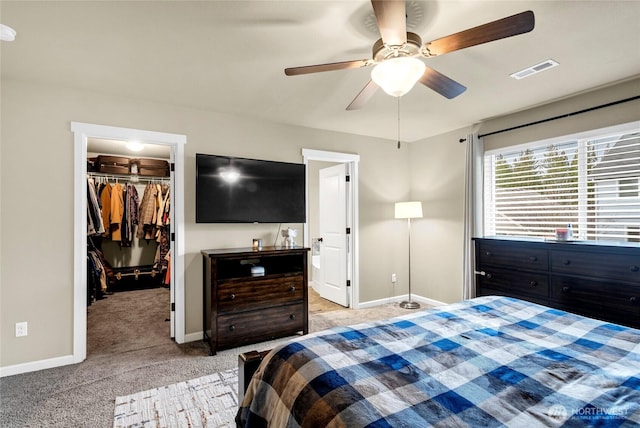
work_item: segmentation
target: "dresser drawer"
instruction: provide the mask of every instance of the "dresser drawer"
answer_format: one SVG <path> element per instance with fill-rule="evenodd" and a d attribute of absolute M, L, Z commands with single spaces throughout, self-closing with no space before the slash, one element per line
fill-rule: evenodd
<path fill-rule="evenodd" d="M 548 250 L 541 248 L 532 248 L 524 246 L 511 245 L 507 243 L 483 242 L 479 243 L 479 250 L 477 256 L 477 260 L 478 266 L 483 268 L 487 265 L 500 266 L 516 269 L 537 270 L 548 271 Z"/>
<path fill-rule="evenodd" d="M 241 311 L 285 304 L 290 303 L 300 302 L 304 299 L 303 280 L 302 275 L 297 275 L 280 278 L 270 279 L 251 279 L 244 281 L 232 281 L 221 283 L 218 287 L 217 292 L 218 312 Z"/>
<path fill-rule="evenodd" d="M 613 255 L 605 253 L 587 253 L 551 250 L 551 269 L 553 273 L 562 273 L 594 277 L 625 281 L 635 282 L 640 284 L 640 257 L 629 255 Z"/>
<path fill-rule="evenodd" d="M 640 286 L 635 287 L 625 284 L 620 284 L 607 281 L 584 279 L 557 275 L 552 277 L 551 284 L 551 300 L 560 304 L 563 309 L 585 312 L 585 310 L 596 311 L 593 315 L 627 324 L 634 319 L 636 326 L 640 317 Z"/>
<path fill-rule="evenodd" d="M 305 311 L 304 303 L 271 308 L 219 316 L 217 324 L 217 335 L 218 347 L 234 347 L 243 344 L 264 341 L 277 337 L 292 335 L 304 329 Z"/>
<path fill-rule="evenodd" d="M 516 297 L 523 296 L 529 296 L 548 299 L 549 294 L 548 277 L 548 273 L 534 273 L 522 271 L 515 271 L 504 269 L 489 267 L 485 267 L 485 276 L 480 276 L 479 282 L 481 289 L 486 288 L 499 291 L 505 295 Z"/>

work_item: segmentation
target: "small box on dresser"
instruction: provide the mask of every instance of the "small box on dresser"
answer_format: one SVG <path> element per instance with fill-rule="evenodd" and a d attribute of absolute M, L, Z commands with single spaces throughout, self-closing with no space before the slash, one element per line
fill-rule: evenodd
<path fill-rule="evenodd" d="M 261 250 L 249 248 L 214 250 L 202 250 L 203 260 L 203 320 L 204 340 L 210 344 L 212 356 L 219 350 L 291 335 L 301 332 L 308 334 L 308 281 L 307 266 L 308 248 L 263 247 Z M 251 268 L 259 265 L 264 269 L 264 274 L 254 275 Z"/>

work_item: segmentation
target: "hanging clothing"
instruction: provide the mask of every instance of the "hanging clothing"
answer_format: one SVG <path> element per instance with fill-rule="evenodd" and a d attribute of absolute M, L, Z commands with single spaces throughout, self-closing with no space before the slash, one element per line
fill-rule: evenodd
<path fill-rule="evenodd" d="M 111 236 L 112 241 L 121 241 L 121 223 L 124 212 L 123 189 L 121 184 L 117 183 L 112 187 L 111 198 L 111 218 L 110 222 Z"/>
<path fill-rule="evenodd" d="M 139 195 L 137 189 L 133 184 L 129 184 L 130 190 L 128 193 L 128 209 L 130 213 L 129 217 L 131 224 L 137 226 L 139 223 L 139 206 L 140 202 Z M 131 230 L 133 231 L 134 229 L 132 226 Z M 133 240 L 133 232 L 131 237 Z"/>
<path fill-rule="evenodd" d="M 87 182 L 87 234 L 90 236 L 104 233 L 104 229 L 100 204 L 96 192 L 96 183 L 92 178 L 88 177 Z"/>
<path fill-rule="evenodd" d="M 102 187 L 100 191 L 100 197 L 101 203 L 104 232 L 104 237 L 110 237 L 110 233 L 111 203 L 111 195 L 112 187 L 110 183 L 106 182 Z"/>
<path fill-rule="evenodd" d="M 171 282 L 171 262 L 170 264 L 171 258 L 171 251 L 169 250 L 166 255 L 164 259 L 165 259 L 167 268 L 166 271 L 164 278 L 164 285 L 169 286 Z"/>
<path fill-rule="evenodd" d="M 131 247 L 130 230 L 130 223 L 128 218 L 129 214 L 127 205 L 129 188 L 127 184 L 123 188 L 123 211 L 122 218 L 120 224 L 121 225 L 120 230 L 121 237 L 120 244 L 121 247 Z"/>
<path fill-rule="evenodd" d="M 125 203 L 125 208 L 123 218 L 123 224 L 124 226 L 123 231 L 124 235 L 122 241 L 128 243 L 129 247 L 135 236 L 135 232 L 138 225 L 139 213 L 139 196 L 136 187 L 131 183 L 127 183 L 126 189 L 124 197 Z"/>
<path fill-rule="evenodd" d="M 142 200 L 140 204 L 139 211 L 138 228 L 136 236 L 140 239 L 153 239 L 154 219 L 156 212 L 156 206 L 158 189 L 154 183 L 148 183 L 144 191 Z"/>
<path fill-rule="evenodd" d="M 87 249 L 87 286 L 88 304 L 113 291 L 114 283 L 122 284 L 113 272 L 123 273 L 127 268 L 132 272 L 139 271 L 143 280 L 138 284 L 161 286 L 169 286 L 171 275 L 168 271 L 170 264 L 170 185 L 158 183 L 162 180 L 153 178 L 144 186 L 140 179 L 120 184 L 116 181 L 108 182 L 105 175 L 88 173 L 87 178 L 87 232 L 93 239 Z M 125 247 L 138 247 L 151 246 L 151 256 L 155 254 L 152 266 L 147 250 L 128 252 Z M 103 244 L 113 264 L 119 266 L 114 269 L 101 251 Z M 113 251 L 116 245 L 120 248 L 120 252 Z M 139 260 L 134 256 L 140 253 Z M 136 237 L 142 241 L 135 242 Z M 149 279 L 155 277 L 155 282 Z"/>

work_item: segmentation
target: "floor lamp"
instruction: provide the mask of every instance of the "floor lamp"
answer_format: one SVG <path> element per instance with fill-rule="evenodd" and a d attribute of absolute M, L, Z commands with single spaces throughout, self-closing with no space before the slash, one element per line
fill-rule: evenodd
<path fill-rule="evenodd" d="M 402 308 L 409 309 L 415 309 L 420 308 L 420 303 L 412 301 L 411 288 L 411 218 L 423 218 L 422 207 L 422 203 L 418 201 L 412 202 L 401 202 L 395 203 L 395 219 L 401 219 L 406 218 L 408 223 L 408 240 L 409 244 L 408 259 L 409 272 L 408 281 L 409 289 L 408 300 L 402 302 L 398 305 Z"/>

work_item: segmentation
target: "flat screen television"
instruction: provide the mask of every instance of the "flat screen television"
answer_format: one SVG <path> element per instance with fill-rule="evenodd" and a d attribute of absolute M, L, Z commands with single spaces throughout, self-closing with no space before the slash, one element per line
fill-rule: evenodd
<path fill-rule="evenodd" d="M 290 163 L 204 154 L 196 154 L 196 223 L 306 223 L 306 173 L 304 164 Z"/>

